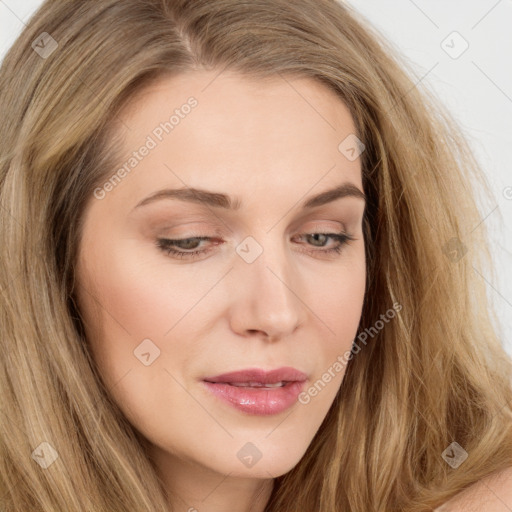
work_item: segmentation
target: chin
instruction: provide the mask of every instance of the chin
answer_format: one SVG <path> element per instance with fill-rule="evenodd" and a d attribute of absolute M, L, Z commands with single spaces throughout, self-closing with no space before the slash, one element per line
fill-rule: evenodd
<path fill-rule="evenodd" d="M 299 460 L 289 461 L 279 461 L 275 463 L 265 463 L 261 460 L 256 465 L 251 468 L 241 468 L 238 464 L 234 467 L 224 468 L 223 474 L 229 474 L 233 477 L 263 479 L 276 478 L 286 474 L 296 466 L 300 459 Z"/>
<path fill-rule="evenodd" d="M 281 445 L 282 446 L 275 446 L 268 444 L 257 449 L 252 443 L 248 442 L 239 449 L 235 461 L 229 460 L 227 464 L 222 464 L 223 467 L 215 469 L 224 474 L 230 473 L 233 476 L 245 478 L 259 478 L 263 479 L 276 478 L 289 472 L 298 464 L 306 450 L 307 446 L 302 447 Z"/>

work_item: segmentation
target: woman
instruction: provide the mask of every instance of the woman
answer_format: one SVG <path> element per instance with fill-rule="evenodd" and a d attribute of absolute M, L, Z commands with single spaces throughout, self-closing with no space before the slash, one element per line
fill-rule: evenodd
<path fill-rule="evenodd" d="M 473 269 L 485 264 L 485 235 L 468 180 L 480 171 L 455 123 L 433 98 L 419 92 L 390 47 L 349 8 L 330 0 L 269 1 L 103 0 L 45 2 L 7 55 L 0 71 L 2 264 L 1 273 L 2 374 L 1 494 L 3 510 L 150 511 L 359 511 L 496 510 L 512 506 L 512 400 L 511 365 L 491 326 L 483 284 Z"/>

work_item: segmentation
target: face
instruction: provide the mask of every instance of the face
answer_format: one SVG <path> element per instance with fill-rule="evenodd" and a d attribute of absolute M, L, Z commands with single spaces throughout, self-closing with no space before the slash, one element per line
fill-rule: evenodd
<path fill-rule="evenodd" d="M 178 468 L 183 465 L 226 475 L 255 478 L 278 477 L 293 468 L 304 454 L 327 413 L 340 386 L 346 365 L 339 362 L 353 344 L 361 314 L 365 287 L 365 257 L 362 225 L 364 205 L 360 160 L 345 150 L 356 130 L 348 109 L 332 91 L 304 77 L 255 82 L 236 74 L 198 71 L 161 80 L 137 96 L 122 112 L 126 160 L 105 179 L 87 205 L 76 270 L 78 302 L 93 357 L 111 394 L 132 425 L 151 443 L 151 455 L 160 466 Z"/>

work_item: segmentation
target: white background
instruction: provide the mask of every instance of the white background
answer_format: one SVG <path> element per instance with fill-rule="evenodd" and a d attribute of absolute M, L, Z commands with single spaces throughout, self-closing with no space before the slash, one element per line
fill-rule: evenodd
<path fill-rule="evenodd" d="M 427 87 L 435 92 L 453 113 L 466 133 L 477 156 L 487 174 L 488 180 L 495 197 L 495 205 L 488 211 L 481 211 L 481 217 L 491 232 L 491 249 L 497 264 L 497 282 L 491 281 L 491 277 L 484 274 L 479 278 L 485 279 L 489 295 L 494 304 L 498 315 L 500 333 L 505 347 L 512 356 L 512 0 L 468 0 L 464 2 L 456 0 L 349 0 L 348 2 L 388 38 L 412 65 L 417 76 L 418 87 Z M 0 0 L 0 60 L 20 32 L 30 16 L 42 2 L 38 0 Z M 469 44 L 468 49 L 457 58 L 452 58 L 445 50 L 457 53 L 463 48 L 464 40 Z M 451 35 L 456 30 L 463 40 Z"/>

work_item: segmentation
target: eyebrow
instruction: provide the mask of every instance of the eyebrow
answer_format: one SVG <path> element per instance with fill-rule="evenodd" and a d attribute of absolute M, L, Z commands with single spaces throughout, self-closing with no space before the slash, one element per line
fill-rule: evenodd
<path fill-rule="evenodd" d="M 239 210 L 243 202 L 237 197 L 233 198 L 223 193 L 213 192 L 207 190 L 187 187 L 178 189 L 162 189 L 152 194 L 141 201 L 136 205 L 134 209 L 144 206 L 159 200 L 167 199 L 171 199 L 204 204 L 213 207 L 234 210 Z M 349 182 L 346 182 L 334 188 L 320 193 L 307 199 L 300 207 L 302 209 L 309 209 L 321 206 L 342 198 L 349 197 L 354 197 L 366 201 L 366 195 L 356 185 Z"/>

